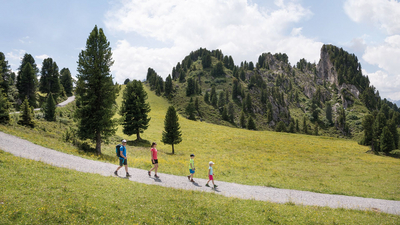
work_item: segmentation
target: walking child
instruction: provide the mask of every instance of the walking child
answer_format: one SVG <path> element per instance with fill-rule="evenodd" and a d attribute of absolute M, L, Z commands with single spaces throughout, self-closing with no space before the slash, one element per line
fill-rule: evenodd
<path fill-rule="evenodd" d="M 155 178 L 159 178 L 159 176 L 157 174 L 158 164 L 157 151 L 156 147 L 157 145 L 154 141 L 151 146 L 151 159 L 152 163 L 154 166 L 150 171 L 149 169 L 148 174 L 151 178 L 151 171 L 155 170 L 155 174 L 154 176 Z"/>
<path fill-rule="evenodd" d="M 128 173 L 127 156 L 126 147 L 125 147 L 127 142 L 126 140 L 122 140 L 122 145 L 120 147 L 120 154 L 119 161 L 120 165 L 116 170 L 114 173 L 117 177 L 118 175 L 118 170 L 123 167 L 123 165 L 125 166 L 126 176 L 126 177 L 130 177 L 130 174 Z"/>
<path fill-rule="evenodd" d="M 189 181 L 194 182 L 193 177 L 195 172 L 194 159 L 195 155 L 193 154 L 191 154 L 190 157 L 189 169 L 190 175 L 188 177 Z"/>
<path fill-rule="evenodd" d="M 218 186 L 214 184 L 214 180 L 213 175 L 214 177 L 213 168 L 212 166 L 215 164 L 211 161 L 209 163 L 209 172 L 208 170 L 209 179 L 205 186 L 210 187 L 208 183 L 211 181 L 212 181 L 214 189 L 215 188 Z"/>

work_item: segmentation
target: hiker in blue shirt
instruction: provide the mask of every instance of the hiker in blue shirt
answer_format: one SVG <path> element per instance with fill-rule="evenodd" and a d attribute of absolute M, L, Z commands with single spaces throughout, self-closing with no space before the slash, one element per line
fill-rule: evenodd
<path fill-rule="evenodd" d="M 123 167 L 124 164 L 126 172 L 126 177 L 130 177 L 130 174 L 128 172 L 127 158 L 126 147 L 125 147 L 127 142 L 126 140 L 122 140 L 122 144 L 120 148 L 120 154 L 119 161 L 120 165 L 116 170 L 114 173 L 117 177 L 118 175 L 118 170 Z"/>

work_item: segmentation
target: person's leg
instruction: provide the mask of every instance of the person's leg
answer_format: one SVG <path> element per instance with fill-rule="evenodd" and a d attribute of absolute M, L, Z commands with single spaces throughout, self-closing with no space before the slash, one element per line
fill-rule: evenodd
<path fill-rule="evenodd" d="M 158 163 L 156 163 L 155 166 L 155 175 L 157 175 Z"/>
<path fill-rule="evenodd" d="M 125 169 L 127 174 L 128 174 L 128 165 L 125 165 Z"/>
<path fill-rule="evenodd" d="M 121 166 L 120 166 L 115 170 L 117 171 L 121 168 L 123 167 Z"/>

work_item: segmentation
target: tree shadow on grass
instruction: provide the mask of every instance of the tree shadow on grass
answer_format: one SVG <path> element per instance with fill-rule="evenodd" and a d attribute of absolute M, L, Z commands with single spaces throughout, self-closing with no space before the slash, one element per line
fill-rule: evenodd
<path fill-rule="evenodd" d="M 149 147 L 151 146 L 150 141 L 142 139 L 140 140 L 135 139 L 137 140 L 131 141 L 127 141 L 127 145 L 129 146 L 144 147 Z"/>

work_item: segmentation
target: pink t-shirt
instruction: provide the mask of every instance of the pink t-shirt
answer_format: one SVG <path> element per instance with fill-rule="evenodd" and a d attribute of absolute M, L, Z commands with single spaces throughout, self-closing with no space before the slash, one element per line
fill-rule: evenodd
<path fill-rule="evenodd" d="M 157 149 L 156 148 L 152 148 L 151 150 L 153 158 L 153 159 L 157 159 Z"/>

